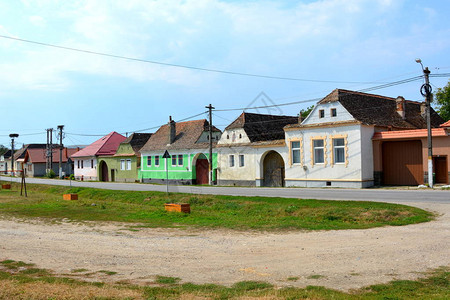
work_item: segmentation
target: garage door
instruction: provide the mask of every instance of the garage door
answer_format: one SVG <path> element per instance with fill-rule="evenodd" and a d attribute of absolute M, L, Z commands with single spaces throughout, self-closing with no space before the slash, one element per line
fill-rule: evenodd
<path fill-rule="evenodd" d="M 405 141 L 401 142 L 385 142 L 382 147 L 383 165 L 383 183 L 386 185 L 414 185 L 423 184 L 423 174 L 422 151 L 422 146 L 421 141 Z"/>

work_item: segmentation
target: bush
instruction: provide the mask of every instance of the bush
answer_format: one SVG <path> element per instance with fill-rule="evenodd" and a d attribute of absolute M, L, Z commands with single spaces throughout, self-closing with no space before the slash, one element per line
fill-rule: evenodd
<path fill-rule="evenodd" d="M 56 176 L 55 172 L 52 170 L 51 170 L 46 173 L 46 177 L 51 178 L 55 178 Z"/>
<path fill-rule="evenodd" d="M 75 178 L 74 174 L 70 174 L 69 179 L 71 180 L 75 180 Z"/>

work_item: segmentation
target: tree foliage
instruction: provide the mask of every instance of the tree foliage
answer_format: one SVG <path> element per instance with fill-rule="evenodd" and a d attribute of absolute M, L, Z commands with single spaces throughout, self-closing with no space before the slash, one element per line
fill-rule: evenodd
<path fill-rule="evenodd" d="M 446 121 L 450 120 L 450 80 L 444 88 L 438 88 L 437 92 L 435 94 L 435 100 L 434 102 L 436 106 L 437 110 L 437 111 L 442 118 Z"/>
<path fill-rule="evenodd" d="M 312 105 L 304 109 L 301 109 L 300 112 L 303 120 L 308 116 L 313 109 L 314 107 L 314 105 Z"/>
<path fill-rule="evenodd" d="M 2 155 L 8 151 L 9 149 L 3 145 L 0 145 L 0 155 Z"/>

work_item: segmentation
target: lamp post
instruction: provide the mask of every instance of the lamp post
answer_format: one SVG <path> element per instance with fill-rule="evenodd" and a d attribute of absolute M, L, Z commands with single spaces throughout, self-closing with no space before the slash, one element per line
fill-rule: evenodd
<path fill-rule="evenodd" d="M 430 188 L 433 188 L 433 164 L 432 141 L 431 118 L 431 108 L 432 88 L 429 82 L 429 76 L 430 72 L 427 66 L 424 69 L 421 59 L 417 58 L 416 62 L 420 64 L 422 68 L 424 74 L 425 82 L 421 87 L 420 92 L 425 97 L 426 103 L 427 132 L 428 150 L 428 183 Z"/>
<path fill-rule="evenodd" d="M 14 139 L 19 137 L 19 134 L 14 133 L 9 135 L 10 139 L 11 137 L 11 164 L 12 176 L 16 175 L 14 173 Z"/>

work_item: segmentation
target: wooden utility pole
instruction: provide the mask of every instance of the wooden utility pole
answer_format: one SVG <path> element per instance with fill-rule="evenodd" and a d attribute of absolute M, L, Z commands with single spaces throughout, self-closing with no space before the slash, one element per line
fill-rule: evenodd
<path fill-rule="evenodd" d="M 205 107 L 208 108 L 209 112 L 209 158 L 208 156 L 209 164 L 209 184 L 212 185 L 213 185 L 213 174 L 212 161 L 213 163 L 212 156 L 212 113 L 212 109 L 216 109 L 210 104 L 208 104 L 210 105 Z"/>
<path fill-rule="evenodd" d="M 64 178 L 63 177 L 62 172 L 62 161 L 63 143 L 62 144 L 63 136 L 63 131 L 64 125 L 58 125 L 57 127 L 59 131 L 60 144 L 59 145 L 59 174 L 58 174 L 60 179 Z"/>
<path fill-rule="evenodd" d="M 11 164 L 12 176 L 14 176 L 15 175 L 14 170 L 14 139 L 19 137 L 19 134 L 10 134 L 9 136 L 11 139 Z"/>
<path fill-rule="evenodd" d="M 47 173 L 51 171 L 49 170 L 52 170 L 53 160 L 53 149 L 52 138 L 53 128 L 48 128 L 50 129 L 46 129 L 47 133 L 47 138 L 46 157 L 46 171 Z"/>

